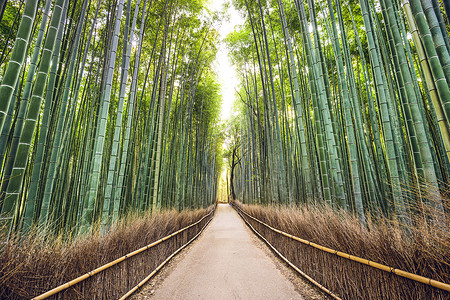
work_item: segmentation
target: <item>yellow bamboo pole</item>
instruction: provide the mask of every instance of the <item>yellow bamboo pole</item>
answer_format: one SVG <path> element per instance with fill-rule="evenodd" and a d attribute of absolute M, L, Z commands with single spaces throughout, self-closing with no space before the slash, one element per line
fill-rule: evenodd
<path fill-rule="evenodd" d="M 441 289 L 446 291 L 450 291 L 450 284 L 445 283 L 422 276 L 397 269 L 375 262 L 349 254 L 317 244 L 312 242 L 292 235 L 275 228 L 257 219 L 252 216 L 241 210 L 236 206 L 232 205 L 235 207 L 246 216 L 255 221 L 275 232 L 304 244 L 308 245 L 315 248 L 341 257 L 347 259 L 387 272 L 418 282 L 432 286 L 436 288 Z"/>
<path fill-rule="evenodd" d="M 408 1 L 404 1 L 402 5 L 411 33 L 416 49 L 423 72 L 428 89 L 432 100 L 439 126 L 443 139 L 444 146 L 446 150 L 447 155 L 450 161 L 450 139 L 449 126 L 448 121 L 445 116 L 439 98 L 432 74 L 430 68 L 426 54 L 422 44 L 416 24 L 411 9 L 410 5 Z"/>
<path fill-rule="evenodd" d="M 271 249 L 291 267 L 309 281 L 325 293 L 329 295 L 331 297 L 336 300 L 342 300 L 339 296 L 335 295 L 332 291 L 328 289 L 316 281 L 301 270 L 291 262 L 284 256 L 266 239 L 240 214 L 239 210 L 237 210 L 238 213 L 242 218 L 246 224 L 250 227 L 252 231 L 260 237 Z"/>
<path fill-rule="evenodd" d="M 93 270 L 70 281 L 57 287 L 42 294 L 38 296 L 33 298 L 33 300 L 38 300 L 45 299 L 62 291 L 67 289 L 72 286 L 87 279 L 88 278 L 105 270 L 129 258 L 147 250 L 175 236 L 194 226 L 198 224 L 202 221 L 207 217 L 214 213 L 215 209 L 212 210 L 212 211 L 203 217 L 198 221 L 165 237 L 162 238 L 148 245 L 136 250 L 121 257 L 104 265 Z"/>
<path fill-rule="evenodd" d="M 144 279 L 137 285 L 134 287 L 119 299 L 120 300 L 124 300 L 131 296 L 133 293 L 141 287 L 149 280 L 173 257 L 186 247 L 193 241 L 201 234 L 212 219 L 211 217 L 205 225 L 191 240 L 182 246 L 173 253 L 164 261 L 154 270 Z"/>

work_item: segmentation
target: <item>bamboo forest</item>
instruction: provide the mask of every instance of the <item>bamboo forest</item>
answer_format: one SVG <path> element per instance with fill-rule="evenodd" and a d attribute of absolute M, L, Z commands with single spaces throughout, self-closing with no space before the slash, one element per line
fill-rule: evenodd
<path fill-rule="evenodd" d="M 29 299 L 160 239 L 165 248 L 132 265 L 150 264 L 149 270 L 137 271 L 125 286 L 112 287 L 101 294 L 96 280 L 89 279 L 78 291 L 74 286 L 57 297 L 67 299 L 118 299 L 190 239 L 198 236 L 216 215 L 197 243 L 204 241 L 226 209 L 223 203 L 230 203 L 241 219 L 278 253 L 313 279 L 316 290 L 338 299 L 448 299 L 450 288 L 450 219 L 450 2 L 445 0 L 0 0 L 0 264 L 0 298 Z M 391 273 L 410 272 L 385 288 L 370 290 L 370 280 L 388 281 L 389 276 L 355 271 L 358 267 L 324 256 L 308 256 L 311 241 L 335 254 L 339 251 L 387 266 Z M 79 271 L 54 271 L 45 260 L 41 248 L 54 254 L 54 265 L 65 265 L 64 253 L 78 253 L 81 241 L 95 241 L 96 249 L 81 255 L 99 255 L 104 244 L 126 239 L 131 245 L 110 248 Z M 167 245 L 162 241 L 186 229 L 186 236 Z M 305 247 L 292 245 L 282 239 L 290 236 L 307 242 Z M 323 273 L 342 272 L 342 282 Z M 57 278 L 50 283 L 31 272 Z M 310 264 L 316 259 L 324 263 L 324 270 Z M 155 298 L 181 297 L 163 293 Z M 96 294 L 82 294 L 93 288 Z M 249 299 L 263 299 L 256 296 L 242 296 Z"/>
<path fill-rule="evenodd" d="M 2 62 L 5 66 L 1 87 L 2 119 L 2 212 L 4 219 L 12 229 L 25 231 L 34 224 L 50 224 L 58 230 L 89 230 L 95 220 L 100 220 L 105 227 L 129 210 L 157 210 L 165 207 L 190 208 L 209 205 L 214 201 L 217 175 L 216 156 L 219 140 L 215 125 L 218 115 L 218 87 L 210 65 L 215 53 L 216 33 L 211 29 L 213 18 L 202 20 L 200 3 L 190 2 L 182 3 L 154 1 L 138 1 L 98 3 L 94 1 L 59 1 L 45 1 L 27 1 L 17 6 L 8 4 L 7 8 L 14 11 L 9 24 L 11 32 L 4 35 Z"/>

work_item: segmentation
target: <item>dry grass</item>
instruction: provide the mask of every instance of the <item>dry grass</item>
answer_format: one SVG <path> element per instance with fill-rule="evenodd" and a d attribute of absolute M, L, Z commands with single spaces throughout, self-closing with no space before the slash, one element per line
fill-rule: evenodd
<path fill-rule="evenodd" d="M 328 207 L 316 208 L 304 206 L 291 208 L 243 205 L 237 201 L 238 206 L 247 213 L 271 226 L 291 234 L 327 247 L 374 261 L 396 268 L 444 282 L 450 283 L 450 238 L 448 221 L 436 223 L 426 222 L 430 218 L 416 218 L 406 234 L 393 222 L 376 216 L 368 220 L 367 227 L 362 227 L 355 218 L 341 211 L 338 212 Z M 250 223 L 284 255 L 297 266 L 320 283 L 345 299 L 450 299 L 450 293 L 354 262 L 300 243 L 275 233 L 249 218 Z"/>
<path fill-rule="evenodd" d="M 40 234 L 31 234 L 25 239 L 12 239 L 1 249 L 0 258 L 0 299 L 28 299 L 84 274 L 104 264 L 151 243 L 200 219 L 210 211 L 212 207 L 206 210 L 187 211 L 180 213 L 173 211 L 162 212 L 157 214 L 138 217 L 133 215 L 122 221 L 108 233 L 102 236 L 95 234 L 68 242 L 62 242 L 60 238 L 45 238 Z M 172 253 L 190 239 L 205 225 L 207 217 L 202 222 L 179 235 L 94 276 L 53 298 L 76 299 L 117 299 L 138 283 L 153 270 Z"/>

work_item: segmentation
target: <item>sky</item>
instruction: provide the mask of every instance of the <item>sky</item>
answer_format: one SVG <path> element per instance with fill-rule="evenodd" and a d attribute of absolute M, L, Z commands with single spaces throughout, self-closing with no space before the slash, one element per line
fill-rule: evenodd
<path fill-rule="evenodd" d="M 222 120 L 226 120 L 231 116 L 233 103 L 234 99 L 235 91 L 239 83 L 238 77 L 232 64 L 228 56 L 228 51 L 223 40 L 229 33 L 233 31 L 236 25 L 241 25 L 245 22 L 239 15 L 237 11 L 234 8 L 232 4 L 230 4 L 229 12 L 230 16 L 229 20 L 223 20 L 221 27 L 218 30 L 222 41 L 218 48 L 218 53 L 214 65 L 218 75 L 221 86 L 221 93 L 223 97 L 223 101 L 221 111 L 221 116 Z M 210 0 L 209 8 L 212 10 L 223 11 L 223 6 L 226 2 L 230 2 L 230 0 Z"/>

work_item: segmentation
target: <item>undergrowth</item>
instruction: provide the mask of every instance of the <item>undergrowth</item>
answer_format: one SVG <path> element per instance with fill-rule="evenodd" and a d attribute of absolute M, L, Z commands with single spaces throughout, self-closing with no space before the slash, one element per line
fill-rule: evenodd
<path fill-rule="evenodd" d="M 275 228 L 309 241 L 343 252 L 446 283 L 450 283 L 450 239 L 448 218 L 440 218 L 440 222 L 433 222 L 429 213 L 418 215 L 406 230 L 394 222 L 379 216 L 373 216 L 367 220 L 366 226 L 361 226 L 357 219 L 349 214 L 327 207 L 314 207 L 310 206 L 284 207 L 245 205 L 239 202 L 235 202 L 243 211 Z M 336 294 L 346 299 L 450 299 L 450 293 L 345 259 L 334 254 L 330 254 L 275 233 L 247 217 L 250 223 L 284 255 L 307 274 Z"/>
<path fill-rule="evenodd" d="M 206 209 L 179 212 L 169 211 L 141 216 L 136 215 L 125 218 L 107 233 L 102 235 L 95 233 L 69 241 L 65 241 L 59 236 L 52 236 L 44 235 L 41 231 L 31 233 L 25 237 L 17 238 L 11 238 L 0 250 L 0 299 L 29 299 L 105 264 L 124 255 L 147 245 L 197 221 L 211 211 L 211 207 Z M 117 299 L 143 279 L 173 252 L 194 236 L 206 224 L 207 217 L 200 224 L 169 240 L 96 275 L 62 293 L 55 297 L 59 299 Z"/>

